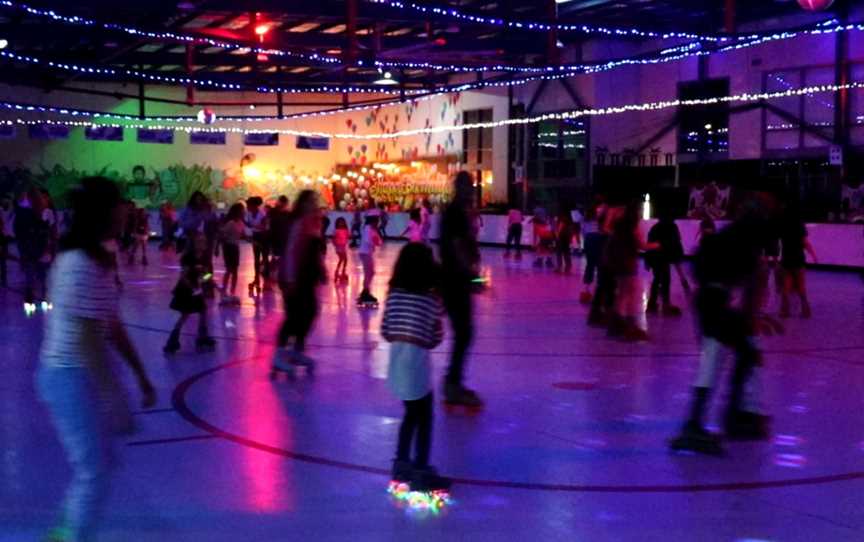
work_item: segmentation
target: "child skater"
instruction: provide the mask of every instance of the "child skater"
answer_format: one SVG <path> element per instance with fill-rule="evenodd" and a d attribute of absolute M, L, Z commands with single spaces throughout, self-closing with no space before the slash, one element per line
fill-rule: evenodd
<path fill-rule="evenodd" d="M 225 220 L 219 231 L 219 238 L 221 243 L 225 269 L 222 287 L 224 304 L 239 303 L 236 293 L 240 255 L 239 243 L 245 236 L 246 227 L 244 222 L 245 206 L 241 203 L 236 203 L 230 208 Z"/>
<path fill-rule="evenodd" d="M 807 296 L 805 274 L 806 254 L 810 254 L 812 261 L 817 262 L 816 254 L 808 238 L 808 233 L 805 225 L 801 219 L 796 206 L 789 205 L 787 208 L 781 231 L 781 241 L 782 249 L 780 260 L 782 283 L 780 316 L 787 319 L 790 315 L 789 296 L 793 293 L 799 297 L 802 318 L 809 318 L 811 314 L 811 307 Z"/>
<path fill-rule="evenodd" d="M 182 273 L 173 291 L 173 296 L 170 307 L 181 314 L 163 350 L 167 354 L 176 353 L 181 347 L 179 338 L 183 326 L 191 314 L 198 314 L 198 336 L 196 340 L 196 346 L 199 351 L 211 351 L 215 346 L 215 342 L 209 335 L 207 323 L 206 304 L 203 288 L 205 283 L 211 277 L 206 277 L 207 271 L 207 241 L 202 233 L 192 236 L 181 259 Z"/>
<path fill-rule="evenodd" d="M 381 246 L 383 242 L 378 231 L 378 214 L 368 214 L 365 220 L 365 224 L 362 231 L 360 245 L 358 251 L 363 268 L 364 275 L 363 282 L 363 288 L 361 293 L 357 300 L 358 305 L 363 305 L 367 304 L 374 305 L 378 304 L 378 299 L 371 294 L 370 290 L 375 271 L 374 254 L 375 248 Z"/>
<path fill-rule="evenodd" d="M 350 232 L 346 221 L 344 217 L 338 217 L 335 223 L 332 239 L 334 250 L 337 256 L 337 263 L 334 274 L 334 282 L 347 282 L 348 276 L 346 271 L 347 265 L 347 252 L 350 236 Z"/>
<path fill-rule="evenodd" d="M 559 216 L 556 226 L 555 246 L 556 248 L 556 272 L 561 273 L 570 274 L 572 267 L 572 255 L 571 248 L 575 233 L 575 227 L 570 212 L 562 211 Z"/>
<path fill-rule="evenodd" d="M 132 232 L 132 239 L 128 257 L 128 262 L 130 265 L 134 264 L 136 254 L 140 249 L 141 255 L 141 265 L 148 266 L 147 251 L 147 246 L 149 238 L 149 214 L 145 208 L 134 209 Z"/>
<path fill-rule="evenodd" d="M 638 205 L 630 203 L 614 224 L 612 233 L 607 246 L 605 257 L 609 271 L 613 274 L 617 290 L 614 313 L 610 318 L 608 331 L 610 336 L 618 336 L 630 341 L 648 340 L 647 332 L 637 325 L 636 318 L 639 307 L 639 293 L 638 260 L 640 250 L 653 250 L 659 248 L 659 243 L 645 243 L 639 230 L 640 221 Z"/>
<path fill-rule="evenodd" d="M 401 235 L 401 237 L 407 237 L 409 242 L 421 243 L 424 242 L 422 227 L 422 218 L 420 209 L 412 209 L 409 213 L 409 221 L 404 231 Z"/>
<path fill-rule="evenodd" d="M 608 236 L 604 228 L 604 224 L 606 216 L 606 206 L 602 199 L 598 198 L 597 202 L 589 208 L 583 220 L 582 232 L 584 241 L 583 251 L 585 258 L 585 267 L 583 275 L 583 290 L 580 296 L 580 302 L 590 304 L 593 298 L 591 289 L 601 261 L 602 255 Z"/>
<path fill-rule="evenodd" d="M 532 219 L 533 231 L 533 237 L 535 252 L 535 256 L 534 267 L 543 267 L 544 259 L 547 267 L 553 267 L 553 263 L 551 255 L 554 244 L 554 235 L 544 211 L 538 210 Z"/>
<path fill-rule="evenodd" d="M 399 432 L 397 451 L 392 470 L 393 480 L 410 483 L 412 490 L 437 490 L 450 488 L 450 480 L 439 475 L 429 463 L 433 422 L 433 394 L 431 382 L 430 350 L 440 344 L 443 338 L 443 306 L 435 293 L 439 280 L 439 269 L 430 248 L 424 244 L 411 242 L 402 249 L 397 260 L 389 286 L 382 326 L 382 336 L 391 343 L 388 373 L 388 384 L 392 392 L 403 401 L 405 412 Z M 413 442 L 415 453 L 412 461 L 410 454 Z"/>
<path fill-rule="evenodd" d="M 680 232 L 673 218 L 667 210 L 662 210 L 658 222 L 649 230 L 648 241 L 659 244 L 659 248 L 648 253 L 646 258 L 653 275 L 646 312 L 654 314 L 658 312 L 658 296 L 663 303 L 663 314 L 667 316 L 677 316 L 681 314 L 681 309 L 671 304 L 671 292 L 672 266 L 678 264 L 683 257 L 683 248 Z"/>

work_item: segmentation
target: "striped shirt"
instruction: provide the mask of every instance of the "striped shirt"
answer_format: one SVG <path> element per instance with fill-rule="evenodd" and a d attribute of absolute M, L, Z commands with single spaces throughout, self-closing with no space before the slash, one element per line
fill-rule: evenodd
<path fill-rule="evenodd" d="M 41 360 L 44 366 L 59 367 L 90 367 L 105 360 L 111 327 L 119 317 L 118 291 L 112 270 L 99 265 L 82 250 L 71 250 L 60 253 L 54 263 L 48 279 L 48 297 L 54 308 L 47 316 L 44 337 L 41 349 Z"/>
<path fill-rule="evenodd" d="M 443 308 L 439 300 L 432 295 L 414 294 L 398 289 L 394 289 L 389 292 L 386 302 L 381 331 L 384 338 L 390 342 L 405 342 L 412 343 L 427 349 L 432 349 L 443 341 L 443 327 L 442 322 Z"/>

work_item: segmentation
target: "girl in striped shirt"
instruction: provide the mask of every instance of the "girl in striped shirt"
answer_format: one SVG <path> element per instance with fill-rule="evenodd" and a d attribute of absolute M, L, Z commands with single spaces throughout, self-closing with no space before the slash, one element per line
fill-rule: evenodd
<path fill-rule="evenodd" d="M 382 336 L 391 343 L 388 373 L 388 385 L 395 395 L 404 402 L 405 413 L 399 432 L 397 452 L 392 471 L 394 480 L 416 484 L 419 489 L 447 489 L 451 481 L 439 475 L 429 463 L 431 441 L 433 397 L 430 374 L 430 350 L 441 343 L 443 336 L 443 308 L 435 292 L 439 279 L 439 269 L 430 248 L 422 243 L 409 243 L 400 251 L 390 283 L 382 325 Z M 410 456 L 412 440 L 416 446 L 413 463 Z"/>

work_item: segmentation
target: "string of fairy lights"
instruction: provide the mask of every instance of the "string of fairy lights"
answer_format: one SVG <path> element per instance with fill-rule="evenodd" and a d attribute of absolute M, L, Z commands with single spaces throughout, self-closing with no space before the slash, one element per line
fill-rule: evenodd
<path fill-rule="evenodd" d="M 95 119 L 90 121 L 71 120 L 49 120 L 17 119 L 0 121 L 3 125 L 35 125 L 39 124 L 67 126 L 112 126 L 135 129 L 170 130 L 188 132 L 216 132 L 245 134 L 260 133 L 274 133 L 295 136 L 353 140 L 389 140 L 406 137 L 437 134 L 468 129 L 480 129 L 532 124 L 548 121 L 569 120 L 586 117 L 597 117 L 631 112 L 656 111 L 678 107 L 690 107 L 739 102 L 753 102 L 839 91 L 864 89 L 864 82 L 851 82 L 846 84 L 809 86 L 773 92 L 748 93 L 701 99 L 680 99 L 613 106 L 602 108 L 588 108 L 521 118 L 453 125 L 442 125 L 384 133 L 361 134 L 289 129 L 249 129 L 237 126 L 178 125 L 187 119 L 163 118 L 159 122 L 167 123 L 140 122 L 132 124 L 94 122 L 101 119 L 132 120 L 132 116 L 107 113 L 99 113 L 65 108 L 61 109 L 41 106 L 26 106 L 22 109 L 18 109 L 20 105 L 9 102 L 0 102 L 2 108 L 32 112 L 56 113 Z"/>
<path fill-rule="evenodd" d="M 603 62 L 541 66 L 514 66 L 500 63 L 481 65 L 442 64 L 431 62 L 377 60 L 369 62 L 358 60 L 356 65 L 390 69 L 430 69 L 453 72 L 504 72 L 542 74 L 558 73 L 565 74 L 594 73 L 629 65 L 646 65 L 683 59 L 695 55 L 699 56 L 742 49 L 772 41 L 791 39 L 800 35 L 860 31 L 864 30 L 864 23 L 841 24 L 833 18 L 806 29 L 730 36 L 711 36 L 680 32 L 668 33 L 630 29 L 616 29 L 583 25 L 569 25 L 570 29 L 606 35 L 664 39 L 684 39 L 725 45 L 721 49 L 707 50 L 699 43 L 691 43 L 663 50 L 658 57 L 640 59 L 630 58 Z M 271 48 L 250 47 L 246 44 L 169 31 L 152 31 L 113 22 L 99 22 L 93 19 L 59 13 L 53 10 L 46 10 L 11 0 L 0 0 L 0 8 L 18 9 L 30 14 L 69 24 L 95 26 L 140 37 L 206 45 L 231 50 L 240 50 L 267 56 L 288 56 L 329 64 L 341 64 L 344 60 L 339 57 Z M 398 7 L 411 7 L 438 14 L 469 18 L 476 18 L 456 11 L 388 0 L 368 0 Z M 176 77 L 136 72 L 132 70 L 113 70 L 119 75 L 129 75 L 159 82 L 188 81 L 193 78 Z M 541 23 L 523 23 L 483 17 L 485 23 L 510 26 L 521 25 L 530 29 L 548 30 L 549 25 Z M 98 73 L 96 68 L 59 62 L 41 61 L 44 65 L 88 73 Z M 238 90 L 240 85 L 205 79 L 193 79 L 196 84 L 230 90 Z M 287 89 L 275 87 L 258 87 L 258 92 L 311 92 L 311 89 Z M 363 87 L 352 87 L 350 91 L 361 92 L 400 93 L 396 90 L 370 90 Z M 321 87 L 317 92 L 347 92 L 344 86 Z M 34 57 L 24 57 L 17 60 L 32 62 Z M 102 68 L 104 76 L 109 69 Z"/>

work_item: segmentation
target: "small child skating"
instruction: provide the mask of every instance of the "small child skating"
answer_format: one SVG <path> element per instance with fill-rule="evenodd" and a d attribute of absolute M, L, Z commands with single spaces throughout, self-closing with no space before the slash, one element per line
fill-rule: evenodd
<path fill-rule="evenodd" d="M 378 299 L 372 295 L 370 290 L 375 271 L 374 253 L 376 248 L 382 245 L 383 242 L 378 231 L 378 214 L 370 214 L 366 216 L 365 223 L 361 235 L 360 245 L 358 251 L 359 256 L 363 267 L 363 287 L 360 295 L 357 300 L 358 306 L 365 307 L 377 307 L 378 303 Z"/>
<path fill-rule="evenodd" d="M 506 241 L 506 246 L 504 258 L 510 258 L 511 247 L 515 247 L 516 254 L 515 257 L 517 260 L 521 260 L 521 244 L 523 228 L 523 223 L 524 219 L 521 210 L 513 208 L 508 211 L 507 219 L 508 227 Z"/>
<path fill-rule="evenodd" d="M 132 231 L 132 237 L 128 257 L 128 264 L 132 266 L 135 262 L 135 256 L 140 250 L 141 256 L 141 265 L 148 266 L 147 251 L 147 247 L 150 233 L 149 228 L 149 216 L 146 209 L 141 208 L 135 210 L 130 220 L 133 220 Z"/>
<path fill-rule="evenodd" d="M 553 267 L 552 252 L 554 245 L 555 237 L 551 225 L 544 213 L 536 213 L 532 219 L 533 231 L 533 239 L 535 251 L 535 260 L 533 266 L 539 268 L 544 266 L 544 259 L 546 267 Z"/>
<path fill-rule="evenodd" d="M 646 309 L 647 314 L 655 314 L 659 311 L 658 297 L 662 304 L 662 314 L 668 316 L 679 316 L 681 312 L 680 308 L 671 303 L 671 294 L 672 266 L 677 264 L 681 261 L 684 252 L 679 229 L 671 215 L 663 211 L 658 221 L 649 231 L 648 242 L 660 244 L 658 249 L 647 252 L 646 261 L 653 274 L 649 298 Z"/>
<path fill-rule="evenodd" d="M 429 463 L 433 422 L 433 394 L 430 375 L 431 371 L 430 350 L 440 344 L 443 338 L 443 307 L 435 292 L 439 277 L 439 272 L 430 247 L 420 243 L 409 243 L 400 251 L 390 283 L 382 325 L 382 336 L 391 343 L 388 373 L 388 384 L 393 393 L 403 401 L 405 412 L 399 432 L 397 450 L 392 469 L 394 481 L 408 483 L 412 491 L 427 491 L 444 490 L 450 487 L 452 481 L 439 475 Z M 412 443 L 415 451 L 412 461 L 411 453 Z"/>
<path fill-rule="evenodd" d="M 816 254 L 808 238 L 807 228 L 794 209 L 790 208 L 784 221 L 781 233 L 781 241 L 782 249 L 780 261 L 782 281 L 780 318 L 786 318 L 790 317 L 790 308 L 789 297 L 791 293 L 798 296 L 800 303 L 800 313 L 802 318 L 811 318 L 811 309 L 807 294 L 805 276 L 806 254 L 809 254 L 813 262 L 817 261 Z"/>
<path fill-rule="evenodd" d="M 570 274 L 572 267 L 572 245 L 575 234 L 575 227 L 569 212 L 561 212 L 556 225 L 555 245 L 556 255 L 556 266 L 555 270 L 559 273 Z"/>
<path fill-rule="evenodd" d="M 206 276 L 207 241 L 203 235 L 197 234 L 191 238 L 187 244 L 186 250 L 181 258 L 181 276 L 174 289 L 170 308 L 180 313 L 179 317 L 163 350 L 167 354 L 177 353 L 181 346 L 179 338 L 183 326 L 191 314 L 198 314 L 198 336 L 196 340 L 196 347 L 201 352 L 214 350 L 215 343 L 208 331 L 206 312 L 207 308 L 204 293 L 204 283 L 211 278 Z"/>
<path fill-rule="evenodd" d="M 222 248 L 222 252 L 225 268 L 225 272 L 223 276 L 222 290 L 223 294 L 222 304 L 229 305 L 239 305 L 240 301 L 236 294 L 240 255 L 240 242 L 245 236 L 246 227 L 244 223 L 245 207 L 240 203 L 236 203 L 231 207 L 219 232 L 219 238 Z"/>
<path fill-rule="evenodd" d="M 423 243 L 424 241 L 422 227 L 422 218 L 420 209 L 412 209 L 409 213 L 409 221 L 401 236 L 402 237 L 407 237 L 409 242 L 414 242 Z"/>
<path fill-rule="evenodd" d="M 348 276 L 346 271 L 347 267 L 347 252 L 350 236 L 350 232 L 345 218 L 339 216 L 335 223 L 332 239 L 332 241 L 337 258 L 337 263 L 334 274 L 334 283 L 347 282 Z"/>

